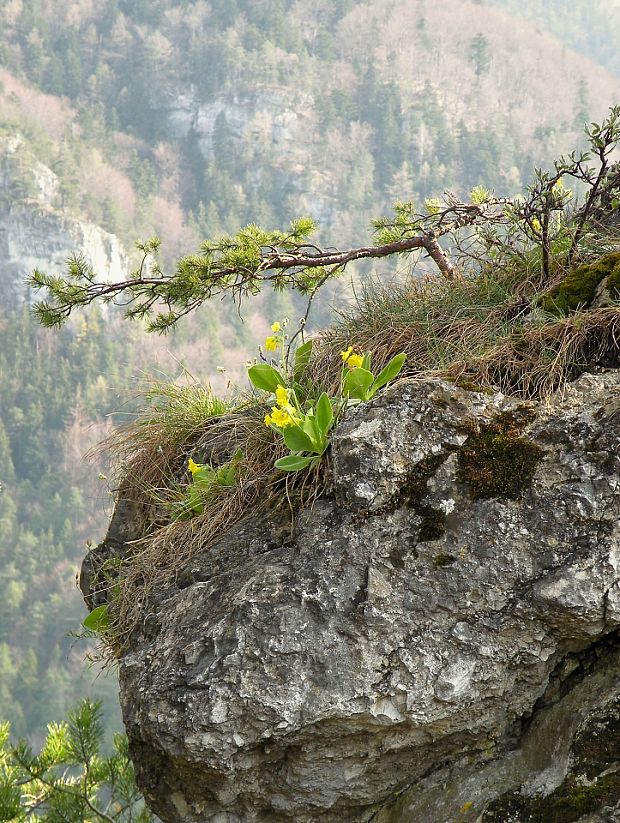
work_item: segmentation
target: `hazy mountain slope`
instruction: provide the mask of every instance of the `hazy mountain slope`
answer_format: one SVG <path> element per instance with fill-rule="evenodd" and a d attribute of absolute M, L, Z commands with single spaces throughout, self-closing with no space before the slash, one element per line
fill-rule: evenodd
<path fill-rule="evenodd" d="M 301 3 L 290 0 L 132 3 L 108 0 L 104 3 L 16 0 L 0 9 L 0 52 L 6 65 L 48 92 L 69 96 L 105 136 L 128 132 L 141 138 L 141 178 L 150 177 L 152 190 L 173 165 L 183 206 L 193 214 L 202 235 L 252 220 L 277 224 L 302 211 L 312 212 L 344 244 L 362 239 L 369 219 L 400 193 L 424 198 L 446 187 L 464 191 L 483 180 L 499 189 L 515 191 L 533 166 L 572 146 L 586 117 L 599 117 L 620 95 L 620 81 L 607 70 L 562 44 L 562 26 L 552 34 L 496 5 L 449 0 L 437 4 L 428 0 Z M 163 216 L 171 199 L 152 192 L 153 203 Z M 575 29 L 575 14 L 567 17 L 566 28 Z"/>
<path fill-rule="evenodd" d="M 505 9 L 517 16 L 529 19 L 542 29 L 551 33 L 571 48 L 589 57 L 616 74 L 620 74 L 620 57 L 617 46 L 620 35 L 620 0 L 614 0 L 527 0 L 486 0 L 487 5 Z"/>
<path fill-rule="evenodd" d="M 0 137 L 0 290 L 5 308 L 17 308 L 24 299 L 24 280 L 36 267 L 62 271 L 68 258 L 77 250 L 104 279 L 121 279 L 129 275 L 129 259 L 118 238 L 89 221 L 71 218 L 63 207 L 60 179 L 48 167 L 36 160 L 23 137 L 16 133 L 4 138 Z"/>

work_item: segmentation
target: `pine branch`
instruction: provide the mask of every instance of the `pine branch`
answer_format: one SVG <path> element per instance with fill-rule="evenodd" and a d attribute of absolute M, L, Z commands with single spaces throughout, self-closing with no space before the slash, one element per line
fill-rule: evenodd
<path fill-rule="evenodd" d="M 446 280 L 456 277 L 455 267 L 439 244 L 439 239 L 466 226 L 503 220 L 503 211 L 496 208 L 507 201 L 485 196 L 475 203 L 461 203 L 448 192 L 443 209 L 437 208 L 426 214 L 415 213 L 411 204 L 397 204 L 394 220 L 383 218 L 375 222 L 378 243 L 345 250 L 323 249 L 307 240 L 314 227 L 308 219 L 294 220 L 288 233 L 265 231 L 251 224 L 234 236 L 203 244 L 201 254 L 181 258 L 173 275 L 164 275 L 154 257 L 160 244 L 156 239 L 138 247 L 144 252 L 139 269 L 127 280 L 115 282 L 97 282 L 91 269 L 81 257 L 72 257 L 65 277 L 51 276 L 39 271 L 33 273 L 28 283 L 35 289 L 48 291 L 48 299 L 35 304 L 33 309 L 42 324 L 49 327 L 62 325 L 75 309 L 98 301 L 127 306 L 126 315 L 131 318 L 147 317 L 150 330 L 164 332 L 184 316 L 212 297 L 228 293 L 237 300 L 248 294 L 257 294 L 266 283 L 277 289 L 289 287 L 306 295 L 313 295 L 326 280 L 342 272 L 349 263 L 364 259 L 378 259 L 419 250 L 425 251 Z"/>

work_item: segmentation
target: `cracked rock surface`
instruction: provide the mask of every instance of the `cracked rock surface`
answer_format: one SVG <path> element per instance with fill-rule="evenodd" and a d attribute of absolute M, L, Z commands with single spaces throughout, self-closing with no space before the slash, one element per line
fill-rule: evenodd
<path fill-rule="evenodd" d="M 251 512 L 208 552 L 195 554 L 170 588 L 158 595 L 120 662 L 121 703 L 139 783 L 151 807 L 165 823 L 364 823 L 466 823 L 476 821 L 620 821 L 620 459 L 620 372 L 583 376 L 547 405 L 525 404 L 499 395 L 468 391 L 442 381 L 404 381 L 349 413 L 333 435 L 327 493 L 298 517 L 293 534 L 277 512 Z M 115 532 L 131 534 L 131 525 L 116 518 Z M 123 543 L 117 534 L 111 534 L 102 551 Z"/>

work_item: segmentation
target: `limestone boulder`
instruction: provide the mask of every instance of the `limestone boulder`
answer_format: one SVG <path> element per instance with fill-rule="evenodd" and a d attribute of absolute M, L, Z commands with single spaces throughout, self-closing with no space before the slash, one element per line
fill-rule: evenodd
<path fill-rule="evenodd" d="M 328 457 L 328 491 L 291 523 L 280 510 L 252 510 L 209 551 L 195 554 L 168 589 L 154 597 L 120 664 L 121 704 L 140 785 L 151 807 L 165 823 L 466 823 L 470 821 L 608 821 L 620 819 L 620 642 L 620 372 L 583 376 L 545 406 L 434 380 L 401 382 L 348 413 L 336 430 Z M 116 519 L 117 537 L 133 530 Z"/>

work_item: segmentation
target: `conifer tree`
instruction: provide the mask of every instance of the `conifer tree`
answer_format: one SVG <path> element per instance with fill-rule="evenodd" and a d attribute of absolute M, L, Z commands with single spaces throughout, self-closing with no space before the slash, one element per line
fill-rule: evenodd
<path fill-rule="evenodd" d="M 102 754 L 103 729 L 99 704 L 85 699 L 62 723 L 49 723 L 46 738 L 39 753 L 35 755 L 24 741 L 11 745 L 9 723 L 0 724 L 0 821 L 19 823 L 35 820 L 45 823 L 88 823 L 151 823 L 155 819 L 145 806 L 136 785 L 126 737 L 121 735 L 114 736 L 112 755 Z"/>

